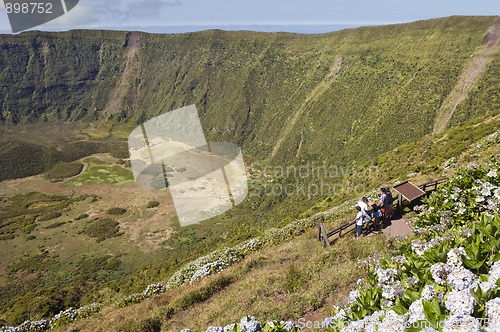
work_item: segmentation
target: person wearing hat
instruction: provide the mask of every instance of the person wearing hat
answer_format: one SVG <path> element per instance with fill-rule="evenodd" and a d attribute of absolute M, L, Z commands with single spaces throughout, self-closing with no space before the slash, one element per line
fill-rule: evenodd
<path fill-rule="evenodd" d="M 381 190 L 379 207 L 382 212 L 383 216 L 383 220 L 384 222 L 392 216 L 392 196 L 387 186 L 384 185 L 380 187 Z"/>

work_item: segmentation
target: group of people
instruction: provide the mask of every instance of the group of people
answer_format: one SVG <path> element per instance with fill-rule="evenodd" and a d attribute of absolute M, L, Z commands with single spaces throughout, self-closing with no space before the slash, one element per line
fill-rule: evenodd
<path fill-rule="evenodd" d="M 379 198 L 379 202 L 369 202 L 368 197 L 362 197 L 355 207 L 358 212 L 355 219 L 350 222 L 352 223 L 356 223 L 356 237 L 362 236 L 363 229 L 363 225 L 373 221 L 373 229 L 376 231 L 380 231 L 384 222 L 392 218 L 393 210 L 393 198 L 391 193 L 387 186 L 380 186 Z"/>

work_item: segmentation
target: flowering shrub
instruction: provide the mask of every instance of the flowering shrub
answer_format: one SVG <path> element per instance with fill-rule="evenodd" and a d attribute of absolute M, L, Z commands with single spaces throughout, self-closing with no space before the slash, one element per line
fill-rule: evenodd
<path fill-rule="evenodd" d="M 141 293 L 145 296 L 143 297 L 150 297 L 150 296 L 164 292 L 167 289 L 161 284 L 157 283 L 155 284 L 151 284 L 147 286 L 147 288 Z"/>
<path fill-rule="evenodd" d="M 312 217 L 293 221 L 284 227 L 280 228 L 273 228 L 266 230 L 262 236 L 256 237 L 246 241 L 232 248 L 222 248 L 188 263 L 179 270 L 173 274 L 167 283 L 166 288 L 171 289 L 188 283 L 190 284 L 198 280 L 219 272 L 241 261 L 248 254 L 256 251 L 267 246 L 275 245 L 286 242 L 303 233 L 307 230 L 316 225 L 316 217 L 324 217 L 335 218 L 351 213 L 354 202 L 346 202 L 338 207 L 334 208 L 329 211 L 318 214 Z"/>
<path fill-rule="evenodd" d="M 135 293 L 125 297 L 119 299 L 115 302 L 115 306 L 121 308 L 129 305 L 138 303 L 152 296 L 152 295 L 159 294 L 166 291 L 166 287 L 158 283 L 148 285 L 144 291 L 140 293 Z"/>
<path fill-rule="evenodd" d="M 500 253 L 500 217 L 498 213 L 500 206 L 500 172 L 495 162 L 489 169 L 475 166 L 460 172 L 456 178 L 444 185 L 443 189 L 435 193 L 421 206 L 415 209 L 420 212 L 417 222 L 417 239 L 402 243 L 400 250 L 402 255 L 389 259 L 383 259 L 377 264 L 364 264 L 369 272 L 369 278 L 358 283 L 358 288 L 350 293 L 350 304 L 342 310 L 342 314 L 325 319 L 326 331 L 482 331 L 497 331 L 500 326 Z"/>
<path fill-rule="evenodd" d="M 62 311 L 49 320 L 27 321 L 16 327 L 0 327 L 0 332 L 37 332 L 46 331 L 50 329 L 60 327 L 68 324 L 78 319 L 86 318 L 94 314 L 99 312 L 104 306 L 100 303 L 91 303 L 93 304 L 86 305 L 77 309 L 72 308 Z"/>
<path fill-rule="evenodd" d="M 268 322 L 264 324 L 259 323 L 253 316 L 246 316 L 241 319 L 239 323 L 235 323 L 229 324 L 224 327 L 214 327 L 212 326 L 207 329 L 206 332 L 272 332 L 287 332 L 285 331 L 295 332 L 300 331 L 293 322 L 289 321 L 280 321 Z M 191 332 L 191 329 L 184 329 L 180 332 Z"/>
<path fill-rule="evenodd" d="M 350 291 L 348 304 L 342 308 L 337 308 L 335 316 L 324 318 L 321 328 L 327 331 L 402 331 L 447 332 L 456 331 L 481 332 L 500 331 L 500 215 L 499 165 L 495 162 L 489 169 L 474 166 L 460 172 L 457 177 L 444 185 L 443 189 L 433 194 L 424 204 L 416 209 L 420 213 L 417 220 L 416 239 L 401 243 L 400 255 L 385 259 L 376 254 L 360 262 L 359 266 L 368 269 L 369 278 L 357 280 L 357 289 Z M 269 323 L 254 329 L 247 329 L 241 322 L 216 329 L 212 328 L 206 331 L 285 331 L 284 325 Z M 293 325 L 295 330 L 299 331 L 298 326 Z"/>

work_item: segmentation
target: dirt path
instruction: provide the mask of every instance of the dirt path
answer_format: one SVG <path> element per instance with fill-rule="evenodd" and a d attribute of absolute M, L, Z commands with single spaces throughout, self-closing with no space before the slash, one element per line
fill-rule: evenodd
<path fill-rule="evenodd" d="M 413 234 L 413 230 L 412 229 L 407 223 L 408 219 L 398 219 L 396 220 L 392 220 L 390 224 L 385 228 L 382 231 L 385 236 L 389 238 L 394 237 L 404 237 L 409 236 Z"/>
<path fill-rule="evenodd" d="M 340 71 L 342 64 L 342 57 L 338 57 L 335 61 L 328 76 L 313 89 L 306 98 L 299 109 L 295 113 L 291 115 L 276 144 L 272 152 L 272 156 L 274 157 L 278 151 L 284 141 L 292 130 L 296 123 L 299 118 L 305 110 L 309 106 L 315 101 L 323 94 L 325 93 L 334 81 Z M 297 150 L 297 157 L 300 151 L 300 147 L 298 152 Z"/>
<path fill-rule="evenodd" d="M 137 57 L 140 46 L 140 34 L 132 32 L 127 34 L 125 42 L 125 51 L 123 67 L 124 67 L 122 75 L 117 81 L 116 87 L 112 90 L 105 108 L 105 112 L 109 115 L 121 111 L 121 103 L 123 99 L 130 91 L 131 85 L 130 83 L 139 71 L 139 61 Z"/>
<path fill-rule="evenodd" d="M 452 117 L 458 105 L 465 100 L 471 90 L 484 75 L 489 64 L 493 61 L 494 57 L 500 50 L 500 19 L 489 28 L 481 46 L 477 48 L 475 53 L 471 57 L 460 77 L 457 84 L 448 96 L 442 105 L 437 115 L 434 126 L 433 134 L 437 134 L 444 130 Z"/>

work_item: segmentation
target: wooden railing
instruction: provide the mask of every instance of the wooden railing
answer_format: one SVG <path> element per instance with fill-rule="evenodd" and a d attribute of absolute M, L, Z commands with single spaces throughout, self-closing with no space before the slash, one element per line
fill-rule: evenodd
<path fill-rule="evenodd" d="M 327 232 L 324 226 L 322 217 L 317 220 L 318 226 L 318 241 L 322 242 L 324 247 L 330 246 L 342 236 L 355 230 L 355 224 L 350 221 L 343 224 L 332 230 Z M 440 178 L 440 179 L 424 183 L 417 186 L 426 192 L 429 191 L 433 191 L 437 190 L 438 185 L 446 181 L 448 178 Z M 397 199 L 393 202 L 397 205 Z M 335 236 L 337 236 L 331 240 L 329 239 Z"/>
<path fill-rule="evenodd" d="M 417 186 L 425 192 L 428 191 L 433 191 L 437 190 L 437 186 L 442 183 L 446 181 L 447 179 L 448 178 L 444 177 L 437 180 L 431 181 Z M 430 188 L 432 189 L 429 189 Z"/>
<path fill-rule="evenodd" d="M 355 230 L 355 223 L 349 222 L 345 223 L 338 227 L 326 233 L 322 219 L 318 219 L 318 240 L 322 242 L 324 247 L 330 246 L 331 245 L 342 236 Z M 332 240 L 329 239 L 334 236 L 337 235 L 337 237 Z"/>

